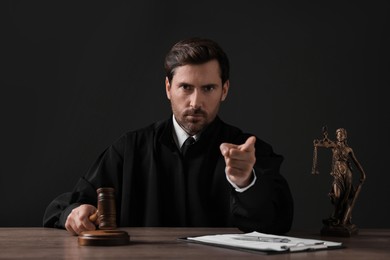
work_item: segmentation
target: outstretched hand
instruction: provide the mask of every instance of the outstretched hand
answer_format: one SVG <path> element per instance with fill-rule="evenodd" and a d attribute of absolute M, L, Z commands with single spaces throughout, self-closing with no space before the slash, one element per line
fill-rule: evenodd
<path fill-rule="evenodd" d="M 255 152 L 255 147 L 256 137 L 251 135 L 244 144 L 238 145 L 227 143 L 221 143 L 220 148 L 221 152 L 224 157 L 226 165 L 226 169 L 225 170 L 228 177 L 231 181 L 241 188 L 245 187 L 249 185 L 253 177 L 252 171 L 254 165 L 256 161 Z"/>

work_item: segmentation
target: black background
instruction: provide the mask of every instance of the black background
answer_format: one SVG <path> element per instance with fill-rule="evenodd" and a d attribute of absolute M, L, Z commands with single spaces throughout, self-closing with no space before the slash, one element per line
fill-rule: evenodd
<path fill-rule="evenodd" d="M 331 213 L 332 207 L 327 196 L 332 180 L 330 175 L 331 151 L 323 149 L 319 151 L 320 176 L 311 176 L 313 139 L 322 137 L 320 128 L 327 124 L 331 140 L 337 127 L 347 128 L 348 142 L 367 173 L 367 178 L 353 213 L 353 222 L 360 227 L 390 227 L 389 192 L 389 134 L 388 99 L 384 92 L 389 86 L 389 14 L 390 6 L 387 1 L 343 2 L 313 1 L 284 3 L 276 1 L 154 1 L 1 1 L 1 40 L 0 63 L 1 103 L 0 226 L 41 226 L 44 209 L 55 196 L 72 189 L 77 180 L 103 150 L 126 131 L 136 129 L 170 116 L 170 107 L 165 95 L 163 64 L 164 56 L 174 42 L 192 36 L 210 37 L 220 43 L 230 57 L 231 65 L 231 86 L 228 98 L 221 107 L 220 115 L 223 120 L 258 136 L 273 145 L 275 151 L 286 156 L 281 171 L 289 182 L 295 201 L 295 216 L 293 228 L 321 228 L 321 220 Z"/>

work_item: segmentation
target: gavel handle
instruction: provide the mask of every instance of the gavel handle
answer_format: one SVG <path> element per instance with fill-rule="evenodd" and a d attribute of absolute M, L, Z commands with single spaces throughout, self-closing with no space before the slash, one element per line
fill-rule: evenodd
<path fill-rule="evenodd" d="M 98 211 L 95 212 L 95 213 L 89 216 L 89 220 L 94 223 L 96 223 L 96 222 L 98 218 Z"/>

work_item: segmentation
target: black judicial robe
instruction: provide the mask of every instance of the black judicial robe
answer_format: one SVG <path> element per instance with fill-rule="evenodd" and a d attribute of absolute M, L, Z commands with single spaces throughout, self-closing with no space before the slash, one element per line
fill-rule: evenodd
<path fill-rule="evenodd" d="M 132 226 L 213 227 L 237 227 L 246 232 L 253 231 L 281 234 L 290 231 L 293 214 L 293 201 L 288 184 L 279 172 L 283 157 L 274 153 L 271 146 L 258 138 L 255 145 L 256 153 L 256 163 L 254 167 L 257 178 L 256 184 L 242 193 L 236 192 L 226 179 L 225 170 L 225 162 L 219 148 L 220 144 L 224 142 L 239 144 L 244 143 L 251 134 L 245 134 L 237 128 L 224 123 L 217 117 L 203 132 L 198 140 L 189 149 L 183 158 L 173 138 L 173 124 L 172 119 L 155 123 L 143 129 L 126 133 L 102 153 L 84 176 L 80 178 L 73 191 L 59 196 L 50 203 L 46 210 L 43 221 L 45 227 L 63 228 L 67 217 L 71 210 L 81 204 L 97 204 L 97 195 L 96 190 L 100 187 L 111 187 L 115 189 L 117 216 L 117 225 L 123 227 Z"/>

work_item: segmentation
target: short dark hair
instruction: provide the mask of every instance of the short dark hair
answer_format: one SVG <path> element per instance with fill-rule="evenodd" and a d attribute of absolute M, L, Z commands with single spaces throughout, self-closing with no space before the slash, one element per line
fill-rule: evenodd
<path fill-rule="evenodd" d="M 228 57 L 221 47 L 215 42 L 209 39 L 201 38 L 190 38 L 188 39 L 182 40 L 175 44 L 168 53 L 165 58 L 165 63 L 164 65 L 167 77 L 170 83 L 171 82 L 177 67 L 186 65 L 191 64 L 202 64 L 215 59 L 219 62 L 221 78 L 223 85 L 229 78 L 229 69 L 230 69 Z"/>

